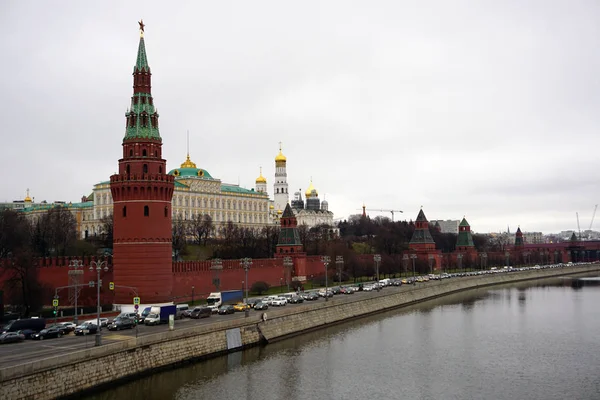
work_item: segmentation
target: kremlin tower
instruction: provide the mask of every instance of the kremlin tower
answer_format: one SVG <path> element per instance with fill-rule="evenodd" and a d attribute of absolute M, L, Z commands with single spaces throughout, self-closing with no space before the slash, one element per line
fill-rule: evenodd
<path fill-rule="evenodd" d="M 287 177 L 286 166 L 286 157 L 282 154 L 281 143 L 280 144 L 280 149 L 278 154 L 275 159 L 275 164 L 276 168 L 275 172 L 274 195 L 274 204 L 275 210 L 280 218 L 289 201 Z"/>
<path fill-rule="evenodd" d="M 166 173 L 166 160 L 162 158 L 162 140 L 160 136 L 158 122 L 159 116 L 155 108 L 151 92 L 151 72 L 147 62 L 144 38 L 144 24 L 140 21 L 140 38 L 136 63 L 133 72 L 133 94 L 130 108 L 126 114 L 126 130 L 122 145 L 123 151 L 117 174 L 111 176 L 110 185 L 113 201 L 114 232 L 113 256 L 115 291 L 115 304 L 132 304 L 132 296 L 129 290 L 118 287 L 135 287 L 142 303 L 156 303 L 172 300 L 172 217 L 171 204 L 174 188 L 174 177 Z"/>

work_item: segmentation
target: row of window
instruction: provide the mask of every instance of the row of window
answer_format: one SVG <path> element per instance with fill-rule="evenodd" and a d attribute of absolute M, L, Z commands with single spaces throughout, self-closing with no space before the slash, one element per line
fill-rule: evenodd
<path fill-rule="evenodd" d="M 185 211 L 177 210 L 173 210 L 173 219 L 180 218 L 184 220 L 189 220 L 194 219 L 196 215 L 200 215 L 207 214 L 212 218 L 214 222 L 226 222 L 228 221 L 250 223 L 267 223 L 269 217 L 265 214 L 244 214 L 224 212 L 215 212 L 203 213 L 196 211 L 196 213 Z"/>
<path fill-rule="evenodd" d="M 189 198 L 182 196 L 176 196 L 173 203 L 179 206 L 192 207 L 216 208 L 217 209 L 221 208 L 227 209 L 251 211 L 267 211 L 267 202 L 250 202 L 239 200 L 210 199 L 194 197 Z"/>

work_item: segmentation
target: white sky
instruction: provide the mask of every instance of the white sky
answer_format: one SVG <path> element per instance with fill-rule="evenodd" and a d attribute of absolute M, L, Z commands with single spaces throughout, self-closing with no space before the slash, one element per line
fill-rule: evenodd
<path fill-rule="evenodd" d="M 186 155 L 186 133 L 189 129 L 191 159 L 218 179 L 252 188 L 261 165 L 272 195 L 274 162 L 280 140 L 288 160 L 289 192 L 306 189 L 311 178 L 337 218 L 357 213 L 364 201 L 368 208 L 404 210 L 400 218 L 415 219 L 421 204 L 429 219 L 468 219 L 475 232 L 514 230 L 553 232 L 577 228 L 575 212 L 579 212 L 582 229 L 588 229 L 600 192 L 597 176 L 600 163 L 593 150 L 600 142 L 600 3 L 596 1 L 509 0 L 497 1 L 316 1 L 122 2 L 25 2 L 13 0 L 0 4 L 0 119 L 2 139 L 0 161 L 3 173 L 0 201 L 23 199 L 28 187 L 35 199 L 77 201 L 116 171 L 132 89 L 132 75 L 139 38 L 137 20 L 146 22 L 146 48 L 153 75 L 153 96 L 159 112 L 163 151 L 169 169 L 178 167 Z"/>

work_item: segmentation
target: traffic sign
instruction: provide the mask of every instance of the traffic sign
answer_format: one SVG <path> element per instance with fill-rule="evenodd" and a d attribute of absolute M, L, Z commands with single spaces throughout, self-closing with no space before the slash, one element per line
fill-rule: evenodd
<path fill-rule="evenodd" d="M 140 298 L 138 297 L 134 297 L 133 300 L 134 305 L 139 305 L 140 303 Z"/>
<path fill-rule="evenodd" d="M 135 303 L 134 308 L 136 311 L 139 309 L 139 305 L 137 304 L 136 305 Z"/>
<path fill-rule="evenodd" d="M 59 300 L 58 299 L 54 299 L 53 302 L 53 307 L 58 307 L 59 303 Z"/>
<path fill-rule="evenodd" d="M 109 288 L 110 290 L 114 290 L 114 282 L 109 282 Z"/>

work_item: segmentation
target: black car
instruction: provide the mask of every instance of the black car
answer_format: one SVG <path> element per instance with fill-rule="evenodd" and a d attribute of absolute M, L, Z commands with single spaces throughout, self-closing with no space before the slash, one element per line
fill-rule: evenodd
<path fill-rule="evenodd" d="M 268 305 L 266 303 L 262 302 L 259 302 L 255 304 L 254 307 L 255 310 L 266 310 L 268 309 Z"/>
<path fill-rule="evenodd" d="M 289 303 L 293 304 L 302 303 L 304 302 L 304 298 L 300 296 L 294 295 L 289 299 Z"/>
<path fill-rule="evenodd" d="M 69 333 L 69 331 L 67 327 L 61 324 L 54 324 L 49 326 L 49 328 L 51 328 L 58 329 L 62 335 L 65 335 Z"/>
<path fill-rule="evenodd" d="M 63 335 L 59 329 L 54 327 L 44 329 L 39 332 L 32 335 L 31 336 L 32 339 L 37 340 L 41 340 L 51 338 L 59 338 L 63 336 Z"/>
<path fill-rule="evenodd" d="M 190 314 L 190 318 L 196 319 L 210 317 L 212 313 L 211 309 L 207 307 L 199 307 L 194 309 L 193 309 Z"/>
<path fill-rule="evenodd" d="M 133 319 L 125 317 L 117 317 L 108 325 L 108 329 L 111 330 L 131 329 L 135 326 L 135 322 Z"/>
<path fill-rule="evenodd" d="M 231 305 L 221 305 L 218 310 L 218 314 L 224 315 L 227 314 L 234 314 L 235 312 L 235 310 L 233 306 Z"/>
<path fill-rule="evenodd" d="M 80 336 L 80 335 L 95 334 L 98 332 L 98 328 L 96 324 L 93 324 L 86 322 L 76 327 L 74 331 L 75 335 Z"/>

